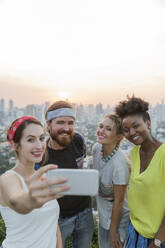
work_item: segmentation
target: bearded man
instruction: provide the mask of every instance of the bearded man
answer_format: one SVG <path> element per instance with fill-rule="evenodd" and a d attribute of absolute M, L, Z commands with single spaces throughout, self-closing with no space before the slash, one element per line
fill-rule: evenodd
<path fill-rule="evenodd" d="M 45 115 L 48 130 L 50 137 L 47 143 L 47 153 L 45 157 L 44 164 L 57 164 L 59 168 L 82 169 L 84 157 L 86 156 L 86 147 L 84 142 L 84 138 L 79 134 L 74 132 L 75 126 L 75 112 L 73 107 L 71 103 L 67 101 L 57 101 L 48 108 Z M 69 235 L 73 236 L 72 237 L 72 248 L 90 248 L 91 246 L 92 238 L 94 227 L 92 212 L 91 207 L 91 198 L 88 196 L 65 196 L 58 200 L 60 207 L 60 214 L 59 223 L 61 231 L 63 243 L 63 247 L 66 247 L 66 241 Z"/>

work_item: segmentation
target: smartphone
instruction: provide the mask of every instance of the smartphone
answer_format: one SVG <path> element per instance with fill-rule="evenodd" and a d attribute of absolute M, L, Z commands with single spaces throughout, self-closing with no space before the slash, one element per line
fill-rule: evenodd
<path fill-rule="evenodd" d="M 99 182 L 99 173 L 97 170 L 91 169 L 57 169 L 53 170 L 49 170 L 46 175 L 48 179 L 50 179 L 67 178 L 67 183 L 65 183 L 65 185 L 69 185 L 71 187 L 69 191 L 59 193 L 59 194 L 66 195 L 88 195 L 93 196 L 98 194 Z M 55 185 L 52 187 L 57 187 L 60 185 Z"/>

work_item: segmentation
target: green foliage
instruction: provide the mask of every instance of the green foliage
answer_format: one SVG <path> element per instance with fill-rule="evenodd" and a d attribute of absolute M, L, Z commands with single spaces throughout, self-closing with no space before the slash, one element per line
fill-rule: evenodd
<path fill-rule="evenodd" d="M 92 248 L 99 248 L 98 241 L 98 226 L 96 218 L 96 216 L 94 216 L 94 232 L 92 242 Z"/>
<path fill-rule="evenodd" d="M 13 166 L 13 164 L 11 164 L 10 165 L 9 160 L 13 155 L 14 157 L 14 153 L 12 152 L 6 151 L 6 152 L 4 151 L 2 152 L 0 152 L 0 159 L 1 163 L 0 168 L 0 175 L 6 171 L 7 170 L 11 169 Z"/>
<path fill-rule="evenodd" d="M 94 197 L 96 196 L 92 197 L 92 208 L 96 211 L 97 210 L 97 206 L 96 197 Z"/>
<path fill-rule="evenodd" d="M 6 232 L 4 222 L 2 218 L 0 218 L 0 246 L 5 237 L 5 230 Z"/>

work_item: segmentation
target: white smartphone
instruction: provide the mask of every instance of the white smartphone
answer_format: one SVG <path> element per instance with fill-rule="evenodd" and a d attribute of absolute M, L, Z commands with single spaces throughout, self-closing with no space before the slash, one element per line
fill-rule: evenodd
<path fill-rule="evenodd" d="M 97 170 L 91 169 L 57 169 L 53 170 L 49 170 L 47 173 L 47 178 L 50 179 L 67 178 L 68 182 L 64 184 L 67 185 L 69 185 L 71 187 L 69 191 L 59 193 L 59 194 L 66 195 L 88 195 L 93 196 L 98 194 L 99 180 L 99 173 Z M 53 187 L 58 187 L 58 185 L 54 185 Z"/>

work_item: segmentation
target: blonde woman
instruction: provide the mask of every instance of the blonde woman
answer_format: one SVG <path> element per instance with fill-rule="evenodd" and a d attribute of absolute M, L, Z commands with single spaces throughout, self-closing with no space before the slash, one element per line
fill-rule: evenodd
<path fill-rule="evenodd" d="M 121 120 L 117 115 L 106 115 L 100 123 L 97 129 L 97 139 L 98 143 L 93 146 L 93 160 L 91 168 L 97 169 L 100 173 L 100 181 L 99 194 L 97 197 L 97 202 L 99 217 L 99 244 L 100 248 L 119 248 L 123 247 L 123 243 L 126 237 L 127 230 L 129 222 L 129 211 L 127 205 L 127 188 L 129 177 L 129 172 L 128 161 L 119 147 L 120 142 L 123 138 L 121 126 Z"/>

